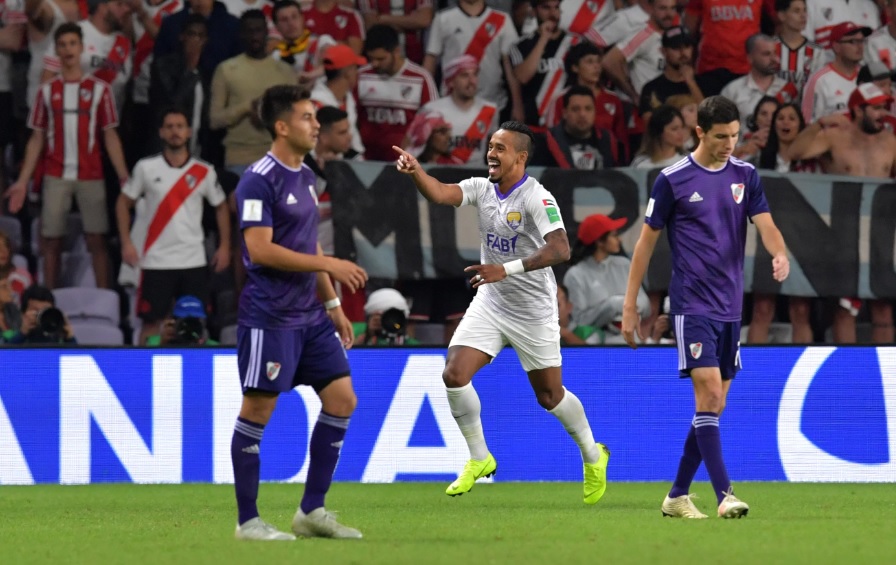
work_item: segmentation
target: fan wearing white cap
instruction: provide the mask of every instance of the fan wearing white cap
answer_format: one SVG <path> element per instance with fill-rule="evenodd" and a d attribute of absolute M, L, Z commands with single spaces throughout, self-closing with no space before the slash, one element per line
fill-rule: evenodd
<path fill-rule="evenodd" d="M 411 345 L 420 344 L 417 340 L 406 336 L 407 318 L 409 314 L 408 302 L 400 292 L 391 288 L 382 288 L 370 294 L 365 304 L 364 308 L 366 323 L 356 325 L 355 345 L 380 346 Z"/>
<path fill-rule="evenodd" d="M 782 156 L 790 161 L 820 158 L 824 173 L 889 179 L 896 170 L 896 137 L 885 126 L 885 120 L 894 97 L 882 91 L 873 81 L 858 86 L 849 97 L 849 118 L 841 114 L 825 117 L 812 124 L 801 132 Z M 856 343 L 855 317 L 861 307 L 861 301 L 854 298 L 843 298 L 834 314 L 833 329 L 834 341 L 838 343 Z M 873 300 L 869 303 L 872 322 L 872 340 L 876 343 L 891 343 L 894 339 L 892 307 L 888 300 Z"/>

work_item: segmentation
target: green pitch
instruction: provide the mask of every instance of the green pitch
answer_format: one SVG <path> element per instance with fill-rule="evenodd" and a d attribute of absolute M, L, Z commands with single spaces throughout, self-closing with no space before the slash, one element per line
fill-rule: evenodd
<path fill-rule="evenodd" d="M 467 496 L 448 498 L 441 483 L 370 485 L 335 483 L 328 502 L 344 522 L 364 531 L 364 541 L 300 540 L 293 542 L 239 542 L 233 539 L 236 512 L 231 485 L 123 485 L 0 487 L 0 562 L 10 564 L 41 563 L 153 563 L 270 564 L 279 563 L 340 564 L 452 564 L 693 563 L 828 564 L 896 563 L 896 484 L 821 484 L 740 483 L 736 493 L 752 506 L 748 518 L 726 521 L 716 518 L 708 484 L 696 484 L 697 506 L 712 517 L 703 521 L 663 519 L 659 508 L 668 484 L 611 483 L 603 500 L 593 508 L 581 504 L 581 485 L 566 483 L 517 483 L 479 484 Z M 286 531 L 300 496 L 302 485 L 262 484 L 259 505 L 263 518 Z"/>

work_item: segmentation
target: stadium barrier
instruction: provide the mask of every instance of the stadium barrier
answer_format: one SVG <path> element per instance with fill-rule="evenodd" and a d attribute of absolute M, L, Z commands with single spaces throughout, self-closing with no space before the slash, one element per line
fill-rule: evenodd
<path fill-rule="evenodd" d="M 203 348 L 199 349 L 0 349 L 0 484 L 128 482 L 148 483 L 231 482 L 230 440 L 241 397 L 234 350 Z M 896 481 L 896 347 L 745 347 L 744 368 L 733 386 L 722 420 L 724 451 L 734 481 Z M 341 481 L 383 482 L 452 479 L 468 457 L 464 441 L 451 416 L 440 377 L 444 362 L 444 349 L 357 349 L 349 352 L 359 403 L 347 435 L 335 479 Z M 565 383 L 582 399 L 596 436 L 613 450 L 608 475 L 611 481 L 668 481 L 673 478 L 693 409 L 691 386 L 676 376 L 676 349 L 648 346 L 635 352 L 626 348 L 565 348 Z M 474 381 L 483 403 L 483 422 L 490 448 L 499 462 L 498 481 L 581 481 L 581 460 L 577 449 L 557 420 L 537 405 L 514 352 L 505 349 Z M 312 390 L 301 386 L 295 394 L 284 395 L 263 437 L 263 480 L 302 482 L 307 473 L 307 443 L 320 406 Z"/>
<path fill-rule="evenodd" d="M 792 256 L 790 277 L 781 285 L 772 279 L 771 258 L 765 251 L 752 224 L 748 228 L 745 269 L 745 292 L 827 297 L 896 298 L 896 269 L 894 265 L 896 230 L 896 184 L 873 179 L 815 174 L 786 174 L 764 171 L 760 173 L 774 219 L 782 232 Z M 409 178 L 387 163 L 330 162 L 326 172 L 332 199 L 336 255 L 357 260 L 372 276 L 393 279 L 451 278 L 461 275 L 465 266 L 479 262 L 480 238 L 475 208 L 430 205 L 417 192 Z M 528 171 L 553 193 L 572 241 L 580 221 L 595 212 L 629 220 L 621 235 L 624 248 L 631 251 L 641 230 L 642 219 L 657 170 L 627 169 L 584 171 L 533 167 Z M 664 235 L 659 241 L 644 282 L 648 290 L 666 290 L 671 272 L 668 243 Z M 461 167 L 431 167 L 428 171 L 444 182 L 458 182 L 472 176 L 484 176 L 484 170 Z"/>

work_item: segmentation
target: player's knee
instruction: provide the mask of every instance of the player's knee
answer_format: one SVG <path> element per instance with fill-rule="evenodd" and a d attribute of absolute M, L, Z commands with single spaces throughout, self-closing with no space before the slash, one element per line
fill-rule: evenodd
<path fill-rule="evenodd" d="M 442 376 L 443 382 L 447 388 L 456 388 L 464 386 L 470 382 L 470 378 L 466 373 L 466 372 L 459 369 L 455 363 L 448 363 L 443 371 Z"/>
<path fill-rule="evenodd" d="M 564 393 L 562 387 L 558 390 L 541 390 L 535 391 L 537 401 L 540 406 L 546 410 L 551 410 L 555 408 L 563 398 Z"/>

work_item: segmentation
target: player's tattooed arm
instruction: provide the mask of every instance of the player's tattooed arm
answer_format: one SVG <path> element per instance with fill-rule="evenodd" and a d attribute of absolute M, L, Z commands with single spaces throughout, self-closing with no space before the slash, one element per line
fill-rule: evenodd
<path fill-rule="evenodd" d="M 557 229 L 545 235 L 545 240 L 546 244 L 531 255 L 522 260 L 526 271 L 530 271 L 548 267 L 568 261 L 570 258 L 570 247 L 565 229 Z"/>

